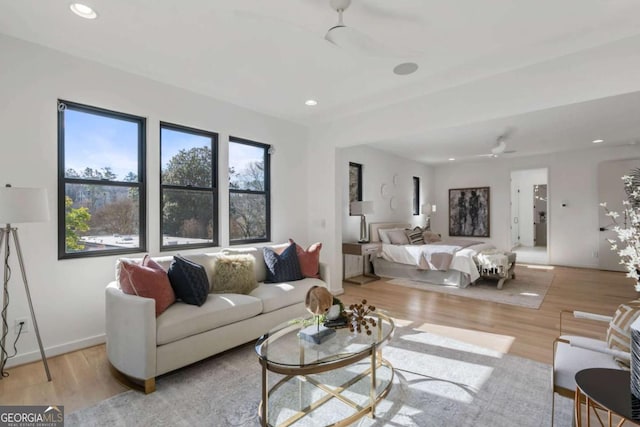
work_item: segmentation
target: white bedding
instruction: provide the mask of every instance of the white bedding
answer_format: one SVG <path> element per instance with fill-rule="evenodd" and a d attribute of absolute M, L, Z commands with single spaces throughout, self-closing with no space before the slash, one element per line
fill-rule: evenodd
<path fill-rule="evenodd" d="M 469 276 L 471 283 L 479 278 L 479 274 L 473 258 L 474 255 L 483 250 L 496 248 L 488 243 L 474 243 L 466 247 L 461 246 L 459 241 L 453 241 L 451 242 L 439 242 L 436 244 L 414 245 L 400 245 L 382 244 L 382 249 L 378 256 L 388 261 L 415 266 L 419 269 L 426 270 L 438 270 L 445 271 L 451 269 L 463 272 Z"/>

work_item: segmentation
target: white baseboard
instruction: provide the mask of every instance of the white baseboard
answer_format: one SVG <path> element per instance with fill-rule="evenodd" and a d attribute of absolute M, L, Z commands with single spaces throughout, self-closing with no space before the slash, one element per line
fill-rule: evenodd
<path fill-rule="evenodd" d="M 105 343 L 106 341 L 106 334 L 101 334 L 99 335 L 54 346 L 45 348 L 45 354 L 47 358 L 78 350 Z M 16 355 L 16 356 L 8 360 L 6 366 L 8 368 L 33 362 L 40 361 L 41 357 L 39 349 L 34 351 Z"/>

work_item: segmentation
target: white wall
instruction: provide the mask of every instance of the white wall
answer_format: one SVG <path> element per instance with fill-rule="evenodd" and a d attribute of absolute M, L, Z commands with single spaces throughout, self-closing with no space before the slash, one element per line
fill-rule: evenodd
<path fill-rule="evenodd" d="M 412 211 L 413 189 L 413 176 L 420 177 L 420 204 L 430 202 L 433 194 L 433 171 L 432 167 L 410 160 L 396 156 L 387 152 L 363 146 L 359 146 L 338 150 L 341 179 L 341 201 L 342 239 L 346 242 L 354 242 L 359 240 L 360 234 L 360 216 L 349 216 L 349 162 L 355 162 L 363 165 L 363 200 L 373 202 L 374 213 L 366 216 L 367 224 L 375 222 L 406 222 L 416 226 L 425 226 L 425 214 L 413 215 Z M 382 188 L 383 184 L 385 187 L 383 195 Z"/>
<path fill-rule="evenodd" d="M 520 239 L 520 243 L 524 246 L 534 247 L 534 213 L 533 209 L 534 185 L 547 184 L 547 173 L 546 169 L 536 169 L 534 170 L 518 170 L 511 173 L 512 186 L 519 191 L 518 204 L 518 226 Z M 515 225 L 513 215 L 510 221 L 511 226 Z M 512 193 L 512 203 L 514 202 Z"/>
<path fill-rule="evenodd" d="M 303 245 L 309 243 L 307 228 L 307 177 L 308 131 L 303 127 L 94 63 L 0 35 L 0 142 L 2 149 L 0 159 L 0 184 L 10 183 L 15 186 L 44 187 L 48 190 L 51 221 L 43 224 L 26 224 L 20 227 L 20 235 L 33 301 L 47 353 L 51 355 L 104 341 L 104 288 L 114 275 L 115 256 L 58 261 L 57 256 L 57 122 L 56 103 L 58 98 L 147 117 L 147 199 L 149 250 L 153 256 L 159 253 L 159 120 L 220 133 L 220 223 L 221 245 L 228 245 L 228 199 L 226 169 L 228 136 L 232 135 L 271 144 L 276 147 L 276 153 L 272 158 L 272 240 L 279 243 L 292 236 Z M 14 262 L 10 289 L 11 295 L 8 313 L 10 330 L 6 343 L 13 342 L 14 318 L 29 316 L 24 291 L 19 280 L 19 266 Z M 10 360 L 12 364 L 38 359 L 36 338 L 31 332 L 22 336 L 18 345 L 19 357 Z"/>
<path fill-rule="evenodd" d="M 592 255 L 598 250 L 599 242 L 598 220 L 599 206 L 597 187 L 597 164 L 604 160 L 635 158 L 640 154 L 640 146 L 635 146 L 603 147 L 548 155 L 514 158 L 487 159 L 486 161 L 442 165 L 435 168 L 436 201 L 438 205 L 438 214 L 434 218 L 434 230 L 447 235 L 448 231 L 448 189 L 455 188 L 489 186 L 491 190 L 491 238 L 482 240 L 490 241 L 499 248 L 509 249 L 510 245 L 510 235 L 509 224 L 510 173 L 514 170 L 542 168 L 548 168 L 548 198 L 549 260 L 550 264 L 594 268 L 598 268 L 598 259 Z M 567 207 L 560 207 L 563 202 L 567 203 Z"/>

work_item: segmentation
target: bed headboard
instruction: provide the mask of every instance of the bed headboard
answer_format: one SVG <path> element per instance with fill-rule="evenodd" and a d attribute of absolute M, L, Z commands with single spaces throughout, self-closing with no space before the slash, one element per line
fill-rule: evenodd
<path fill-rule="evenodd" d="M 370 242 L 380 242 L 378 231 L 380 229 L 404 228 L 411 228 L 410 223 L 392 223 L 389 222 L 385 223 L 369 223 L 369 238 Z"/>

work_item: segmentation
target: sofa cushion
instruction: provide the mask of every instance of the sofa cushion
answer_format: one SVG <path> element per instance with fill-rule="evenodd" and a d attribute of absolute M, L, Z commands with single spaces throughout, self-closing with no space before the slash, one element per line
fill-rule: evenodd
<path fill-rule="evenodd" d="M 126 260 L 121 260 L 120 266 L 118 283 L 124 293 L 143 297 L 155 299 L 155 312 L 157 317 L 164 312 L 170 305 L 174 303 L 176 298 L 168 278 L 167 274 L 162 268 L 147 255 L 145 255 L 140 264 Z"/>
<path fill-rule="evenodd" d="M 205 269 L 203 266 L 188 260 L 176 254 L 168 272 L 168 276 L 177 298 L 188 304 L 200 306 L 206 301 L 210 288 L 209 280 Z"/>
<path fill-rule="evenodd" d="M 307 293 L 312 286 L 326 286 L 322 280 L 313 278 L 307 278 L 291 283 L 287 282 L 272 284 L 261 284 L 248 295 L 258 298 L 262 300 L 262 312 L 266 313 L 274 311 L 284 307 L 304 302 Z"/>
<path fill-rule="evenodd" d="M 218 258 L 215 265 L 212 277 L 212 292 L 217 293 L 229 293 L 248 294 L 258 286 L 254 272 L 254 266 L 255 258 L 249 255 L 225 255 Z"/>
<path fill-rule="evenodd" d="M 300 270 L 300 266 L 297 255 L 296 245 L 293 243 L 280 254 L 277 253 L 269 247 L 264 247 L 263 250 L 264 259 L 267 270 L 267 278 L 265 282 L 270 283 L 279 283 L 289 281 L 301 280 L 303 277 Z"/>
<path fill-rule="evenodd" d="M 156 319 L 157 331 L 156 341 L 158 345 L 167 344 L 181 339 L 190 336 L 217 328 L 249 318 L 254 317 L 262 312 L 262 304 L 260 300 L 252 296 L 236 294 L 208 294 L 205 303 L 199 307 L 178 302 L 174 304 Z"/>
<path fill-rule="evenodd" d="M 319 265 L 320 251 L 322 248 L 322 242 L 315 243 L 310 246 L 306 250 L 291 239 L 289 239 L 290 244 L 296 244 L 296 250 L 301 272 L 303 277 L 320 278 L 319 271 Z"/>

